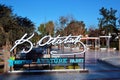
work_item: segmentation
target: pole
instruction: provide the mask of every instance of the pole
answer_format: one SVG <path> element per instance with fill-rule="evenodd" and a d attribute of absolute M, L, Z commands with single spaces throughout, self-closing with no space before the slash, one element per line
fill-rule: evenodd
<path fill-rule="evenodd" d="M 83 65 L 83 69 L 85 69 L 85 52 L 84 54 L 84 60 Z"/>
<path fill-rule="evenodd" d="M 120 37 L 119 39 L 119 53 L 120 51 Z"/>

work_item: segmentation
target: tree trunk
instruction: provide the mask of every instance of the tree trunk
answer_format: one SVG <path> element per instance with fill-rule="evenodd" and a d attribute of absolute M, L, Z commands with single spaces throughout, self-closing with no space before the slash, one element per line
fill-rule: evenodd
<path fill-rule="evenodd" d="M 9 71 L 8 60 L 10 56 L 10 52 L 8 50 L 7 46 L 4 46 L 3 49 L 4 61 L 4 73 L 7 73 Z"/>
<path fill-rule="evenodd" d="M 8 64 L 9 64 L 8 61 L 10 57 L 10 50 L 9 52 L 11 45 L 10 47 L 10 43 L 8 39 L 6 40 L 6 44 L 7 45 L 3 46 L 3 50 L 4 60 L 4 73 L 6 73 L 10 70 Z"/>
<path fill-rule="evenodd" d="M 120 37 L 119 39 L 119 53 L 120 51 Z"/>

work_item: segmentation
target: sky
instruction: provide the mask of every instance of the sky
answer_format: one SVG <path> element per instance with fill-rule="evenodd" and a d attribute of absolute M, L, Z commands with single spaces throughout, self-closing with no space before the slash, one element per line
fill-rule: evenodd
<path fill-rule="evenodd" d="M 88 29 L 91 26 L 96 26 L 97 28 L 98 22 L 97 18 L 99 18 L 101 17 L 99 13 L 99 10 L 103 7 L 107 8 L 108 9 L 112 8 L 116 10 L 117 10 L 117 12 L 116 16 L 119 17 L 120 17 L 120 0 L 0 0 L 0 4 L 5 4 L 7 6 L 11 6 L 13 10 L 13 13 L 19 15 L 17 16 L 27 17 L 32 21 L 33 21 L 37 28 L 41 23 L 44 23 L 51 20 L 55 22 L 58 21 L 60 16 L 63 16 L 72 15 L 76 20 L 80 21 L 84 21 L 85 24 Z"/>

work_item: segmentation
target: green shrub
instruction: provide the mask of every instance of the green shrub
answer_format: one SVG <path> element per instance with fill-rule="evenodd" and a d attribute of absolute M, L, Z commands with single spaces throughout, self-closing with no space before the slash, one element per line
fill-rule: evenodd
<path fill-rule="evenodd" d="M 75 66 L 75 69 L 80 69 L 80 66 Z"/>
<path fill-rule="evenodd" d="M 55 66 L 54 69 L 65 69 L 64 66 Z"/>
<path fill-rule="evenodd" d="M 70 65 L 65 68 L 67 69 L 80 69 L 80 66 L 76 66 Z"/>
<path fill-rule="evenodd" d="M 65 68 L 69 69 L 74 69 L 74 66 L 70 65 Z"/>
<path fill-rule="evenodd" d="M 79 67 L 78 63 L 74 63 L 66 67 L 68 69 L 80 69 L 80 65 Z"/>

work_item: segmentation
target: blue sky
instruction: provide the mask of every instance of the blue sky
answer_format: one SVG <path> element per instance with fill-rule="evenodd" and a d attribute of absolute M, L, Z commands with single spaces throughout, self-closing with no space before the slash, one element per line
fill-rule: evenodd
<path fill-rule="evenodd" d="M 13 12 L 13 13 L 19 15 L 17 16 L 27 17 L 32 21 L 35 23 L 35 24 L 37 28 L 40 24 L 48 21 L 51 20 L 55 22 L 56 20 L 57 22 L 60 16 L 72 15 L 76 20 L 80 21 L 84 21 L 84 24 L 85 22 L 87 28 L 92 25 L 97 26 L 98 22 L 97 18 L 101 17 L 99 13 L 99 9 L 102 7 L 104 7 L 108 9 L 112 8 L 117 10 L 117 12 L 116 16 L 120 17 L 120 0 L 0 0 L 0 3 L 4 4 L 8 6 L 12 6 Z"/>

